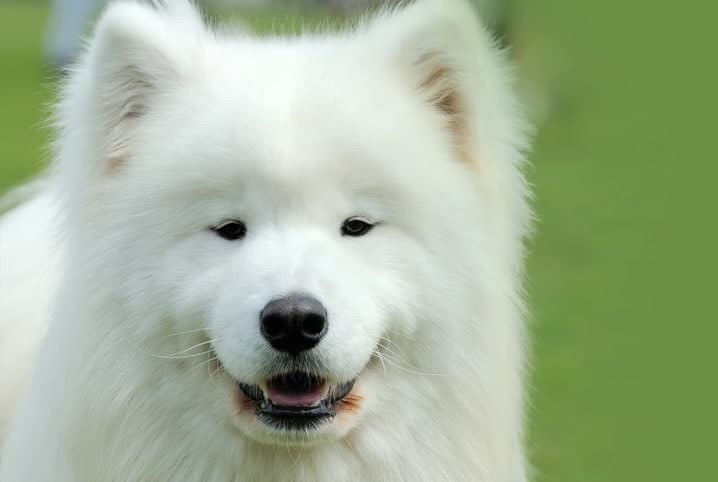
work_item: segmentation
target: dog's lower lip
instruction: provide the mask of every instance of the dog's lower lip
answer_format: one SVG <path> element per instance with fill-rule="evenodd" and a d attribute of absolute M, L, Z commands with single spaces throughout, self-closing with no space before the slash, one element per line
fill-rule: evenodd
<path fill-rule="evenodd" d="M 323 420 L 332 418 L 336 413 L 336 404 L 346 398 L 353 389 L 355 380 L 339 384 L 333 385 L 327 389 L 323 380 L 315 379 L 313 386 L 308 386 L 306 390 L 309 394 L 294 396 L 290 394 L 278 396 L 269 389 L 267 394 L 257 385 L 239 383 L 238 387 L 245 396 L 253 402 L 258 416 L 266 423 L 284 428 L 300 428 L 315 427 Z M 324 399 L 317 396 L 320 391 L 325 394 Z M 271 385 L 271 380 L 267 385 Z M 275 387 L 275 391 L 280 390 Z"/>

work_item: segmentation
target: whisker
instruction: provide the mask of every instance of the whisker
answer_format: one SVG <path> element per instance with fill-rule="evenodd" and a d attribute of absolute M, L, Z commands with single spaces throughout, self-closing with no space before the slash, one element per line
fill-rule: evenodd
<path fill-rule="evenodd" d="M 223 367 L 219 360 L 218 356 L 215 355 L 208 360 L 207 365 L 209 366 L 214 363 L 214 368 L 215 369 L 210 372 L 210 378 L 214 378 L 214 376 L 218 373 L 223 370 Z"/>
<path fill-rule="evenodd" d="M 195 329 L 177 332 L 166 335 L 166 337 L 173 337 L 180 336 L 201 332 L 207 331 L 207 328 L 199 328 Z"/>
<path fill-rule="evenodd" d="M 212 379 L 212 375 L 211 366 L 212 360 L 216 360 L 217 358 L 216 353 L 213 357 L 212 355 L 208 353 L 207 356 L 207 360 L 202 363 L 206 365 L 208 374 L 210 379 Z"/>
<path fill-rule="evenodd" d="M 152 355 L 159 358 L 183 358 L 176 355 L 181 355 L 191 351 L 199 347 L 213 343 L 219 340 L 218 338 L 208 340 L 204 341 L 191 346 L 187 348 L 168 355 Z M 188 357 L 202 355 L 208 352 L 204 352 L 196 355 L 191 355 Z"/>
<path fill-rule="evenodd" d="M 352 452 L 357 453 L 359 452 L 355 449 L 355 448 L 346 437 L 344 438 L 342 438 L 342 440 L 349 448 Z"/>
<path fill-rule="evenodd" d="M 187 359 L 194 358 L 215 352 L 211 349 L 200 353 L 187 355 L 161 355 L 153 354 L 152 356 L 156 358 L 165 359 Z"/>
<path fill-rule="evenodd" d="M 411 374 L 422 376 L 443 377 L 447 377 L 449 374 L 441 373 L 425 372 L 414 369 L 408 368 L 401 365 L 401 363 L 391 359 L 391 358 L 386 357 L 386 361 L 389 365 L 393 366 L 398 369 Z"/>
<path fill-rule="evenodd" d="M 392 350 L 386 346 L 378 342 L 377 347 L 387 351 L 382 354 L 385 361 L 391 365 L 408 373 L 424 376 L 431 376 L 444 377 L 449 375 L 440 373 L 425 372 L 417 367 L 412 365 L 407 361 L 398 353 Z"/>
<path fill-rule="evenodd" d="M 379 351 L 378 347 L 376 348 L 375 348 L 373 353 L 372 355 L 376 357 L 378 359 L 382 366 L 385 377 L 387 372 L 386 367 L 384 360 L 383 354 Z"/>
<path fill-rule="evenodd" d="M 404 356 L 398 352 L 379 342 L 377 345 L 378 347 L 383 349 L 387 351 L 389 353 L 399 358 L 404 358 Z"/>
<path fill-rule="evenodd" d="M 217 356 L 216 355 L 212 356 L 209 355 L 213 352 L 204 352 L 206 353 L 203 353 L 208 355 L 207 359 L 204 360 L 191 367 L 190 370 L 198 368 L 202 368 L 206 367 L 209 373 L 209 371 L 211 367 L 213 362 L 215 362 L 219 360 Z"/>

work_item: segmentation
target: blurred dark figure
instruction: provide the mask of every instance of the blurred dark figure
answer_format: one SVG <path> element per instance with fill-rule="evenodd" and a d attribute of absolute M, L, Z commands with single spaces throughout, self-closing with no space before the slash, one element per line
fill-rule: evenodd
<path fill-rule="evenodd" d="M 48 60 L 52 67 L 63 70 L 75 60 L 82 47 L 82 39 L 91 18 L 104 3 L 104 0 L 51 0 L 51 16 L 46 47 Z"/>
<path fill-rule="evenodd" d="M 57 69 L 62 69 L 73 62 L 81 49 L 83 36 L 92 17 L 106 0 L 51 0 L 52 11 L 47 42 L 47 53 L 50 64 Z M 324 6 L 336 13 L 346 13 L 359 9 L 384 4 L 397 3 L 401 0 L 216 0 L 208 3 L 218 3 L 227 6 L 234 4 L 238 5 L 242 4 L 258 6 L 285 5 L 298 2 L 310 6 Z M 487 24 L 505 43 L 508 35 L 508 5 L 510 0 L 474 0 Z"/>
<path fill-rule="evenodd" d="M 48 62 L 55 69 L 62 72 L 75 61 L 82 47 L 82 40 L 92 18 L 107 0 L 51 0 L 51 16 L 46 46 Z M 300 6 L 315 9 L 324 9 L 336 14 L 348 14 L 359 10 L 382 5 L 388 5 L 406 2 L 408 0 L 206 0 L 202 3 L 230 9 L 235 6 L 269 7 Z M 473 0 L 477 6 L 485 23 L 505 46 L 512 44 L 510 28 L 510 0 Z"/>
<path fill-rule="evenodd" d="M 486 24 L 503 42 L 507 43 L 509 10 L 510 0 L 473 0 L 477 6 L 483 19 Z M 380 5 L 387 5 L 406 2 L 406 0 L 303 0 L 308 4 L 325 3 L 332 12 L 345 13 L 361 8 L 365 8 Z"/>

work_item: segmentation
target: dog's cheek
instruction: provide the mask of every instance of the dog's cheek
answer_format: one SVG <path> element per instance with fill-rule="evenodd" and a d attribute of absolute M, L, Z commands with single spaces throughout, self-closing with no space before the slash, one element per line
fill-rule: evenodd
<path fill-rule="evenodd" d="M 139 268 L 134 270 L 127 284 L 129 292 L 128 300 L 133 304 L 131 311 L 137 314 L 135 323 L 136 329 L 141 330 L 143 338 L 156 340 L 164 344 L 168 343 L 167 339 L 175 343 L 183 343 L 206 336 L 208 314 L 221 285 L 223 271 L 215 260 L 220 253 L 214 252 L 211 245 L 207 245 L 203 236 L 196 236 L 183 240 L 167 240 L 163 246 L 152 246 L 136 256 L 144 262 L 137 261 Z M 182 334 L 191 333 L 190 337 Z"/>
<path fill-rule="evenodd" d="M 172 303 L 172 322 L 173 328 L 180 332 L 194 330 L 208 330 L 211 311 L 216 302 L 216 298 L 220 292 L 222 275 L 221 270 L 215 269 L 198 269 L 191 273 L 187 273 L 182 279 L 176 281 L 178 285 Z"/>
<path fill-rule="evenodd" d="M 382 251 L 378 251 L 379 256 L 374 260 L 371 274 L 373 295 L 380 307 L 383 333 L 386 337 L 410 339 L 417 327 L 417 307 L 423 296 L 425 280 L 428 273 L 426 255 L 422 245 L 413 237 L 406 233 L 397 230 L 378 240 L 384 247 Z"/>

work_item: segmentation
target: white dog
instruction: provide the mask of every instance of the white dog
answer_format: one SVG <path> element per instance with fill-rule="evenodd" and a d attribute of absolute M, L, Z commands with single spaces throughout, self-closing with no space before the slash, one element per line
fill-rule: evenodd
<path fill-rule="evenodd" d="M 3 372 L 6 411 L 12 407 L 28 366 L 35 370 L 11 423 L 0 469 L 1 482 L 276 482 L 423 481 L 525 482 L 522 434 L 523 334 L 521 291 L 523 240 L 531 216 L 521 169 L 525 135 L 510 84 L 510 72 L 466 0 L 423 0 L 383 13 L 347 32 L 266 38 L 208 28 L 186 0 L 147 3 L 123 0 L 112 3 L 100 20 L 85 59 L 68 83 L 60 108 L 57 163 L 43 192 L 5 216 L 1 228 Z M 35 343 L 43 337 L 46 315 L 51 321 L 34 361 Z"/>

